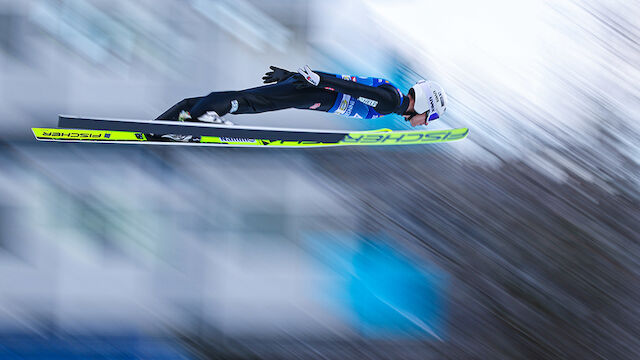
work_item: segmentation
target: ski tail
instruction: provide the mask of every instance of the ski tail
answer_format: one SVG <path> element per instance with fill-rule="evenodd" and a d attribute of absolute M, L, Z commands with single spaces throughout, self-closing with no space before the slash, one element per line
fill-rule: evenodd
<path fill-rule="evenodd" d="M 144 133 L 138 132 L 122 131 L 100 130 L 72 129 L 31 128 L 36 140 L 91 141 L 106 141 L 129 142 L 142 142 L 147 141 L 147 137 Z"/>

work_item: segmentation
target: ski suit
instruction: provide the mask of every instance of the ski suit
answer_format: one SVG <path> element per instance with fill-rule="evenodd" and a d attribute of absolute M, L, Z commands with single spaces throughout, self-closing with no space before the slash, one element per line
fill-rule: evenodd
<path fill-rule="evenodd" d="M 317 87 L 300 81 L 300 75 L 292 72 L 291 76 L 277 83 L 239 91 L 233 91 L 213 92 L 206 96 L 184 99 L 159 116 L 156 120 L 177 120 L 180 112 L 186 110 L 195 119 L 209 111 L 215 111 L 221 116 L 228 114 L 251 114 L 293 108 L 327 112 L 355 118 L 372 119 L 389 114 L 402 114 L 407 110 L 409 103 L 409 98 L 387 80 L 378 78 L 369 78 L 316 72 L 320 77 L 320 82 Z"/>

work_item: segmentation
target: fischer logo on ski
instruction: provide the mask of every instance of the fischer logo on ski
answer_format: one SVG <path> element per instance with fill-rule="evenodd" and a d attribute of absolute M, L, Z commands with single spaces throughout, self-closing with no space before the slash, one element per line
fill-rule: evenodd
<path fill-rule="evenodd" d="M 382 145 L 393 144 L 414 144 L 438 142 L 447 140 L 450 141 L 461 139 L 465 137 L 468 133 L 468 129 L 451 129 L 453 130 L 448 130 L 425 132 L 405 132 L 397 134 L 392 133 L 390 134 L 364 134 L 360 135 L 352 134 L 348 135 L 340 142 L 346 144 L 378 144 Z"/>
<path fill-rule="evenodd" d="M 106 134 L 81 131 L 65 131 L 59 130 L 61 131 L 46 131 L 41 134 L 45 137 L 71 138 L 82 138 L 95 139 L 103 137 Z"/>

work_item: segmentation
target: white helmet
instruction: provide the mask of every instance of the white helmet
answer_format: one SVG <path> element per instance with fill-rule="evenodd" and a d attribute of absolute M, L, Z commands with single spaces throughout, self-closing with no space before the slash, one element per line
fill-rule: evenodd
<path fill-rule="evenodd" d="M 446 111 L 447 101 L 447 97 L 442 87 L 437 83 L 432 81 L 420 80 L 412 88 L 415 94 L 415 99 L 414 110 L 419 114 L 427 112 L 427 120 L 430 121 L 437 119 Z"/>

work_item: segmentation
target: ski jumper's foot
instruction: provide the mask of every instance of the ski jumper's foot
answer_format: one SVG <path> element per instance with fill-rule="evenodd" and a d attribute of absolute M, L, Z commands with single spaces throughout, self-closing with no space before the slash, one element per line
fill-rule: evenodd
<path fill-rule="evenodd" d="M 230 126 L 234 125 L 233 122 L 224 119 L 220 116 L 214 111 L 209 111 L 201 116 L 197 118 L 196 122 L 197 121 L 214 124 L 217 124 Z M 200 142 L 200 138 L 191 135 L 173 134 L 166 134 L 158 136 L 160 141 L 187 142 Z M 183 122 L 190 122 L 194 121 L 191 115 L 188 111 L 182 110 L 178 116 L 178 121 Z M 156 137 L 156 135 L 152 134 L 147 134 L 152 137 Z"/>
<path fill-rule="evenodd" d="M 203 115 L 199 117 L 198 118 L 199 121 L 209 123 L 225 125 L 230 125 L 228 126 L 234 125 L 234 123 L 221 117 L 214 111 L 208 111 Z"/>
<path fill-rule="evenodd" d="M 221 117 L 214 111 L 210 111 L 197 118 L 198 121 L 215 124 L 228 125 L 228 126 L 235 125 L 230 121 L 226 120 Z M 166 134 L 161 136 L 161 139 L 166 141 L 181 142 L 198 142 L 200 141 L 199 137 L 195 137 L 191 135 L 171 134 Z M 190 113 L 184 110 L 180 112 L 178 117 L 178 121 L 182 122 L 189 121 L 193 121 Z"/>
<path fill-rule="evenodd" d="M 234 125 L 234 123 L 219 116 L 217 112 L 213 111 L 209 111 L 197 118 L 197 121 L 215 124 L 230 125 Z M 178 121 L 182 122 L 189 121 L 193 121 L 191 114 L 187 111 L 184 110 L 179 113 Z"/>

